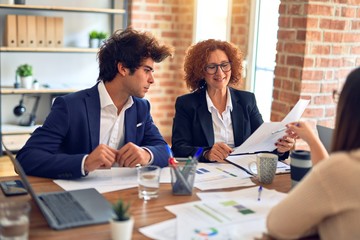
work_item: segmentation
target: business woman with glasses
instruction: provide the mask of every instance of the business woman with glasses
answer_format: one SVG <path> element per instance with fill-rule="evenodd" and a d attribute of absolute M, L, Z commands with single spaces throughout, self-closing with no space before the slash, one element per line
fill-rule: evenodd
<path fill-rule="evenodd" d="M 188 87 L 192 92 L 184 95 L 177 98 L 175 105 L 176 111 L 173 124 L 172 139 L 172 149 L 176 157 L 184 157 L 193 156 L 199 147 L 204 148 L 204 152 L 200 160 L 205 162 L 210 161 L 223 162 L 226 157 L 231 153 L 233 148 L 242 144 L 263 122 L 263 120 L 257 106 L 254 94 L 249 92 L 234 89 L 229 85 L 235 85 L 241 80 L 242 62 L 242 54 L 236 46 L 229 42 L 210 39 L 195 44 L 188 49 L 184 60 L 185 81 Z M 279 155 L 280 160 L 288 158 L 288 152 L 294 145 L 294 139 L 286 135 L 277 141 L 274 152 Z"/>

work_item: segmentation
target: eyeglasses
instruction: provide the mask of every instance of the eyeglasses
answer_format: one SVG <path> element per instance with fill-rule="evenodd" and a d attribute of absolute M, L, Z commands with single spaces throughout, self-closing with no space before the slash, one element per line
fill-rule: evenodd
<path fill-rule="evenodd" d="M 227 72 L 231 70 L 231 63 L 229 62 L 224 62 L 220 64 L 210 64 L 205 66 L 205 70 L 207 73 L 212 75 L 217 73 L 219 66 L 223 72 Z"/>

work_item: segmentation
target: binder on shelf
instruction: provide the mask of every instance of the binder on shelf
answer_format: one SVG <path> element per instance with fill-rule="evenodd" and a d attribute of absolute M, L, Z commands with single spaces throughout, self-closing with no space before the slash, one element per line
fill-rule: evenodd
<path fill-rule="evenodd" d="M 4 38 L 4 45 L 10 47 L 16 47 L 17 45 L 17 19 L 16 15 L 6 15 Z"/>
<path fill-rule="evenodd" d="M 36 47 L 37 45 L 36 23 L 36 16 L 26 16 L 27 18 L 27 39 L 28 41 L 27 46 L 30 47 Z"/>
<path fill-rule="evenodd" d="M 36 31 L 37 47 L 45 47 L 45 38 L 46 40 L 45 33 L 46 33 L 45 29 L 45 17 L 43 16 L 36 16 Z"/>
<path fill-rule="evenodd" d="M 63 19 L 62 17 L 55 17 L 55 47 L 63 47 L 64 32 Z"/>
<path fill-rule="evenodd" d="M 17 47 L 27 47 L 27 16 L 23 15 L 17 15 Z"/>
<path fill-rule="evenodd" d="M 45 39 L 46 41 L 45 46 L 48 47 L 55 47 L 55 18 L 53 17 L 45 17 Z"/>

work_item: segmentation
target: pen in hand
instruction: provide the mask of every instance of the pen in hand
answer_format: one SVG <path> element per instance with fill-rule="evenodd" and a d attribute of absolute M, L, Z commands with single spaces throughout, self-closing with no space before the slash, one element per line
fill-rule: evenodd
<path fill-rule="evenodd" d="M 258 199 L 256 200 L 260 201 L 261 199 L 262 186 L 259 186 L 258 193 Z"/>
<path fill-rule="evenodd" d="M 288 128 L 285 127 L 283 128 L 282 128 L 278 130 L 272 132 L 271 134 L 275 134 L 286 130 Z"/>

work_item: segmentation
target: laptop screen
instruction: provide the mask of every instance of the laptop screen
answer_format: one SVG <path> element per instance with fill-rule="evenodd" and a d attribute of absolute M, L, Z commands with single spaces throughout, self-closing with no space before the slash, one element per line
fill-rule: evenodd
<path fill-rule="evenodd" d="M 333 129 L 331 128 L 326 127 L 318 125 L 317 124 L 317 129 L 319 137 L 322 143 L 325 147 L 328 153 L 332 152 L 331 151 L 331 149 L 333 134 Z"/>

